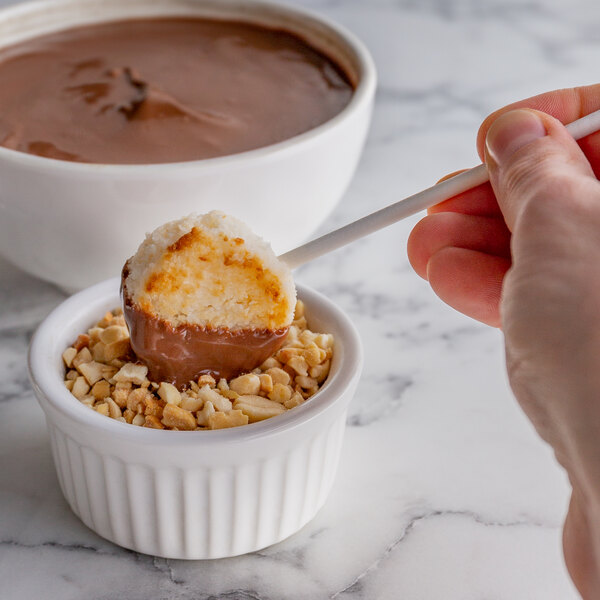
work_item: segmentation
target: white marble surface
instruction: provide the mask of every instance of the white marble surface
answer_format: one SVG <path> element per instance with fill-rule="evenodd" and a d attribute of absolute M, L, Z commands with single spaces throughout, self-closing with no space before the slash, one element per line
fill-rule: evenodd
<path fill-rule="evenodd" d="M 568 496 L 567 482 L 548 448 L 540 442 L 515 403 L 505 379 L 501 333 L 473 322 L 445 307 L 409 268 L 404 247 L 413 218 L 302 269 L 297 278 L 325 293 L 347 310 L 361 331 L 367 359 L 359 391 L 351 406 L 340 470 L 332 495 L 315 520 L 287 541 L 257 553 L 227 560 L 192 562 L 157 559 L 121 549 L 92 534 L 69 510 L 58 488 L 42 414 L 26 379 L 26 347 L 35 325 L 65 296 L 0 261 L 0 595 L 1 599 L 90 599 L 251 600 L 306 599 L 501 600 L 577 598 L 563 565 L 560 548 L 560 529 Z M 596 82 L 600 43 L 597 28 L 600 6 L 596 0 L 303 0 L 305 4 L 345 24 L 365 41 L 376 59 L 380 81 L 373 124 L 366 150 L 351 188 L 324 230 L 337 226 L 431 184 L 443 174 L 475 163 L 474 137 L 480 120 L 501 104 L 549 89 Z"/>

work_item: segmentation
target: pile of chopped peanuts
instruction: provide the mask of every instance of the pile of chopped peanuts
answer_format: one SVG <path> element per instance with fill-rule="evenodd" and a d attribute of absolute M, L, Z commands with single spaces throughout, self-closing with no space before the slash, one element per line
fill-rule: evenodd
<path fill-rule="evenodd" d="M 109 312 L 85 334 L 79 335 L 75 343 L 64 351 L 62 357 L 66 367 L 65 386 L 80 402 L 101 414 L 126 423 L 156 429 L 181 430 L 197 430 L 229 428 L 256 422 L 281 414 L 301 404 L 317 392 L 329 374 L 334 342 L 332 334 L 315 333 L 308 329 L 302 301 L 297 300 L 294 319 L 280 350 L 253 371 L 229 380 L 223 379 L 217 381 L 210 375 L 201 375 L 197 381 L 191 381 L 183 392 L 168 382 L 151 382 L 147 377 L 147 367 L 136 360 L 129 343 L 129 333 L 120 309 Z"/>

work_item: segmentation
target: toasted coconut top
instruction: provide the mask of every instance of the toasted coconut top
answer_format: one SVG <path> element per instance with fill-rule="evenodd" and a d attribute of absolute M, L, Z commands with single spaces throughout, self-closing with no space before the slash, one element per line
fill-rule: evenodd
<path fill-rule="evenodd" d="M 270 246 L 238 219 L 217 211 L 202 215 L 193 215 L 164 224 L 146 236 L 136 253 L 127 263 L 123 287 L 128 297 L 143 310 L 174 325 L 193 324 L 209 328 L 248 329 L 281 329 L 289 326 L 293 318 L 296 296 L 294 283 L 289 267 L 277 258 Z"/>

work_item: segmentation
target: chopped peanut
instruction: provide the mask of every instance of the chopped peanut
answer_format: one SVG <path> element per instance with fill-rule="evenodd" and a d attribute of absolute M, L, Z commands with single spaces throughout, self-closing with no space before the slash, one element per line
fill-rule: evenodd
<path fill-rule="evenodd" d="M 279 383 L 286 385 L 290 382 L 290 377 L 288 373 L 282 369 L 278 367 L 273 367 L 275 368 L 270 368 L 265 372 L 271 377 L 273 384 Z"/>
<path fill-rule="evenodd" d="M 244 414 L 248 416 L 250 423 L 260 421 L 283 413 L 287 409 L 279 403 L 254 395 L 246 395 L 239 398 L 234 405 L 234 410 L 241 410 Z"/>
<path fill-rule="evenodd" d="M 144 415 L 140 414 L 136 414 L 132 420 L 132 424 L 138 426 L 143 426 L 145 423 L 145 419 Z"/>
<path fill-rule="evenodd" d="M 299 338 L 299 339 L 303 345 L 303 346 L 307 347 L 314 343 L 314 340 L 316 336 L 316 334 L 309 330 L 305 330 L 300 333 Z"/>
<path fill-rule="evenodd" d="M 287 347 L 296 348 L 301 348 L 302 344 L 299 339 L 299 329 L 295 326 L 292 325 L 289 329 L 286 337 L 284 345 Z"/>
<path fill-rule="evenodd" d="M 222 397 L 220 393 L 216 389 L 212 389 L 207 385 L 206 385 L 199 389 L 198 393 L 198 397 L 205 402 L 209 401 L 211 402 L 218 401 L 220 397 Z"/>
<path fill-rule="evenodd" d="M 88 335 L 90 339 L 89 344 L 90 348 L 91 347 L 97 344 L 100 340 L 100 333 L 105 330 L 101 328 L 96 326 L 88 330 Z"/>
<path fill-rule="evenodd" d="M 129 335 L 128 331 L 125 327 L 114 325 L 112 325 L 102 330 L 99 334 L 99 338 L 104 344 L 109 345 L 115 342 L 128 339 Z"/>
<path fill-rule="evenodd" d="M 103 377 L 103 373 L 105 366 L 100 363 L 93 361 L 80 364 L 78 368 L 79 372 L 83 375 L 89 384 L 92 385 L 104 378 Z"/>
<path fill-rule="evenodd" d="M 144 414 L 147 416 L 154 416 L 158 418 L 158 419 L 162 418 L 165 404 L 164 400 L 158 399 L 152 395 L 148 394 L 145 400 L 145 407 Z"/>
<path fill-rule="evenodd" d="M 319 388 L 315 380 L 307 381 L 312 378 L 302 378 L 302 376 L 298 376 L 296 382 L 295 391 L 301 394 L 304 399 L 309 398 L 317 392 Z M 310 385 L 313 381 L 314 385 Z M 300 379 L 300 381 L 297 380 Z"/>
<path fill-rule="evenodd" d="M 274 357 L 270 357 L 264 361 L 260 367 L 261 371 L 268 371 L 268 369 L 274 368 L 281 367 L 281 363 Z"/>
<path fill-rule="evenodd" d="M 127 401 L 127 408 L 132 411 L 138 413 L 144 412 L 147 399 L 149 395 L 148 391 L 144 388 L 136 388 L 131 391 L 128 396 Z"/>
<path fill-rule="evenodd" d="M 297 373 L 292 367 L 287 364 L 283 365 L 282 369 L 287 373 L 291 380 L 293 380 L 297 374 Z"/>
<path fill-rule="evenodd" d="M 294 320 L 298 320 L 299 319 L 305 315 L 305 306 L 303 301 L 301 300 L 297 300 L 294 313 Z"/>
<path fill-rule="evenodd" d="M 161 422 L 156 416 L 152 415 L 148 415 L 145 417 L 145 421 L 143 425 L 144 427 L 158 429 L 164 429 L 164 425 Z"/>
<path fill-rule="evenodd" d="M 268 395 L 269 399 L 282 404 L 286 402 L 291 398 L 292 394 L 292 390 L 288 385 L 284 385 L 280 383 L 275 383 L 273 389 Z"/>
<path fill-rule="evenodd" d="M 125 408 L 127 404 L 127 400 L 132 387 L 130 382 L 117 382 L 114 390 L 112 393 L 112 397 L 117 404 L 121 409 Z"/>
<path fill-rule="evenodd" d="M 291 368 L 299 375 L 304 376 L 308 376 L 308 364 L 305 358 L 301 356 L 294 356 L 287 362 L 287 366 Z"/>
<path fill-rule="evenodd" d="M 325 350 L 329 349 L 333 347 L 333 336 L 330 334 L 325 334 L 321 333 L 316 335 L 314 341 L 316 345 Z"/>
<path fill-rule="evenodd" d="M 112 313 L 109 311 L 110 312 L 106 312 L 104 316 L 97 324 L 98 327 L 105 328 L 109 326 L 114 317 Z"/>
<path fill-rule="evenodd" d="M 203 387 L 204 385 L 208 385 L 212 388 L 216 386 L 216 382 L 214 378 L 210 375 L 202 375 L 198 378 L 198 382 L 197 382 L 199 387 Z"/>
<path fill-rule="evenodd" d="M 114 376 L 114 380 L 117 382 L 130 382 L 134 384 L 141 385 L 145 381 L 148 369 L 145 365 L 141 365 L 132 363 L 126 363 Z"/>
<path fill-rule="evenodd" d="M 69 347 L 63 352 L 62 357 L 65 364 L 67 368 L 71 368 L 73 359 L 74 359 L 77 354 L 77 350 L 73 347 Z"/>
<path fill-rule="evenodd" d="M 196 420 L 191 413 L 173 404 L 166 404 L 163 413 L 162 424 L 168 427 L 176 427 L 180 430 L 194 430 L 196 427 Z"/>
<path fill-rule="evenodd" d="M 276 357 L 282 364 L 287 364 L 291 358 L 300 354 L 301 350 L 300 348 L 284 347 L 277 352 Z"/>
<path fill-rule="evenodd" d="M 295 382 L 300 385 L 303 389 L 318 389 L 318 384 L 316 380 L 311 378 L 312 377 L 298 375 L 295 379 Z"/>
<path fill-rule="evenodd" d="M 228 399 L 221 395 L 219 395 L 211 401 L 215 409 L 215 410 L 223 412 L 228 412 L 233 409 L 232 402 Z"/>
<path fill-rule="evenodd" d="M 108 397 L 105 400 L 106 404 L 108 405 L 109 415 L 111 418 L 116 419 L 120 418 L 122 415 L 121 409 L 115 402 L 112 398 Z"/>
<path fill-rule="evenodd" d="M 103 378 L 109 380 L 118 372 L 119 368 L 108 365 L 102 365 L 102 374 Z"/>
<path fill-rule="evenodd" d="M 115 385 L 115 390 L 124 390 L 128 393 L 132 390 L 132 386 L 133 387 L 131 382 L 117 382 Z"/>
<path fill-rule="evenodd" d="M 108 381 L 104 379 L 98 381 L 92 386 L 91 393 L 96 399 L 101 400 L 110 396 L 110 385 Z"/>
<path fill-rule="evenodd" d="M 284 405 L 288 410 L 294 408 L 298 406 L 304 402 L 304 399 L 300 393 L 296 392 L 294 392 L 294 393 L 288 401 L 284 402 Z"/>
<path fill-rule="evenodd" d="M 197 411 L 197 421 L 198 425 L 203 426 L 208 426 L 208 420 L 211 415 L 215 413 L 214 405 L 210 401 L 206 401 L 201 411 Z"/>
<path fill-rule="evenodd" d="M 329 373 L 330 367 L 330 362 L 331 361 L 327 360 L 320 364 L 309 369 L 309 376 L 316 380 L 318 384 L 322 384 L 327 377 Z"/>
<path fill-rule="evenodd" d="M 314 367 L 320 364 L 325 357 L 325 351 L 321 349 L 313 342 L 311 342 L 311 345 L 306 348 L 303 353 L 304 358 L 310 367 Z"/>
<path fill-rule="evenodd" d="M 260 386 L 260 392 L 267 394 L 272 391 L 274 386 L 273 381 L 271 375 L 264 373 L 259 374 Z"/>
<path fill-rule="evenodd" d="M 76 350 L 78 352 L 85 347 L 89 345 L 90 340 L 89 335 L 85 334 L 80 334 L 82 335 L 79 335 L 76 341 L 73 345 L 73 346 Z"/>
<path fill-rule="evenodd" d="M 249 372 L 248 374 L 242 375 L 235 378 L 229 382 L 229 388 L 241 395 L 251 394 L 254 395 L 258 394 L 261 385 L 259 377 Z"/>
<path fill-rule="evenodd" d="M 181 402 L 181 395 L 175 386 L 169 383 L 165 382 L 161 382 L 157 393 L 165 402 L 179 406 Z"/>
<path fill-rule="evenodd" d="M 105 363 L 106 361 L 106 356 L 105 351 L 106 345 L 101 342 L 98 342 L 93 346 L 92 351 L 92 356 L 94 361 Z"/>
<path fill-rule="evenodd" d="M 84 346 L 81 350 L 79 350 L 76 356 L 72 360 L 72 366 L 77 369 L 81 364 L 92 361 L 92 356 L 90 351 L 88 347 Z"/>
<path fill-rule="evenodd" d="M 318 391 L 330 372 L 334 340 L 330 334 L 314 333 L 307 328 L 305 306 L 298 300 L 293 321 L 278 352 L 249 373 L 244 373 L 228 381 L 222 378 L 217 381 L 211 374 L 201 375 L 182 391 L 167 382 L 152 382 L 147 378 L 148 370 L 145 365 L 136 362 L 130 345 L 128 329 L 121 311 L 108 312 L 96 325 L 78 337 L 76 342 L 63 352 L 62 358 L 66 368 L 65 386 L 80 402 L 101 414 L 122 422 L 155 429 L 186 430 L 219 429 L 244 425 L 279 415 L 301 404 Z"/>
<path fill-rule="evenodd" d="M 204 400 L 196 395 L 192 396 L 184 393 L 185 394 L 181 394 L 181 400 L 180 407 L 191 412 L 195 412 L 201 409 L 204 404 Z"/>
<path fill-rule="evenodd" d="M 76 398 L 80 399 L 88 393 L 90 389 L 89 385 L 83 376 L 79 376 L 74 381 L 73 388 L 72 386 L 71 392 Z"/>
<path fill-rule="evenodd" d="M 96 401 L 94 397 L 89 395 L 86 395 L 80 399 L 80 402 L 90 408 L 93 408 Z"/>
<path fill-rule="evenodd" d="M 123 357 L 129 353 L 130 349 L 129 338 L 117 341 L 110 344 L 106 344 L 104 348 L 105 360 L 110 361 Z"/>
<path fill-rule="evenodd" d="M 303 316 L 293 321 L 293 326 L 294 326 L 298 327 L 301 331 L 307 328 L 307 322 L 306 318 Z"/>
<path fill-rule="evenodd" d="M 219 429 L 235 427 L 248 424 L 249 418 L 240 410 L 232 410 L 228 413 L 216 412 L 212 414 L 208 417 L 208 425 L 209 429 Z"/>
<path fill-rule="evenodd" d="M 93 407 L 99 413 L 105 416 L 109 416 L 109 408 L 108 404 L 103 402 L 103 403 L 97 404 Z"/>

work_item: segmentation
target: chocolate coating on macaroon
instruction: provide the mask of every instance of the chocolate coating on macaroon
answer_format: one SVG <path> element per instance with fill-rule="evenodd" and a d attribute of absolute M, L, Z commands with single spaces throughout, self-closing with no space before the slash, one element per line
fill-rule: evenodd
<path fill-rule="evenodd" d="M 223 378 L 230 379 L 241 373 L 250 371 L 261 364 L 281 347 L 289 328 L 274 330 L 264 329 L 260 330 L 246 329 L 232 330 L 225 328 L 212 329 L 192 324 L 174 326 L 163 320 L 149 314 L 133 304 L 126 294 L 123 299 L 124 316 L 130 333 L 130 343 L 135 354 L 147 365 L 149 379 L 157 382 L 166 381 L 181 389 L 203 374 L 211 374 L 216 379 Z"/>

